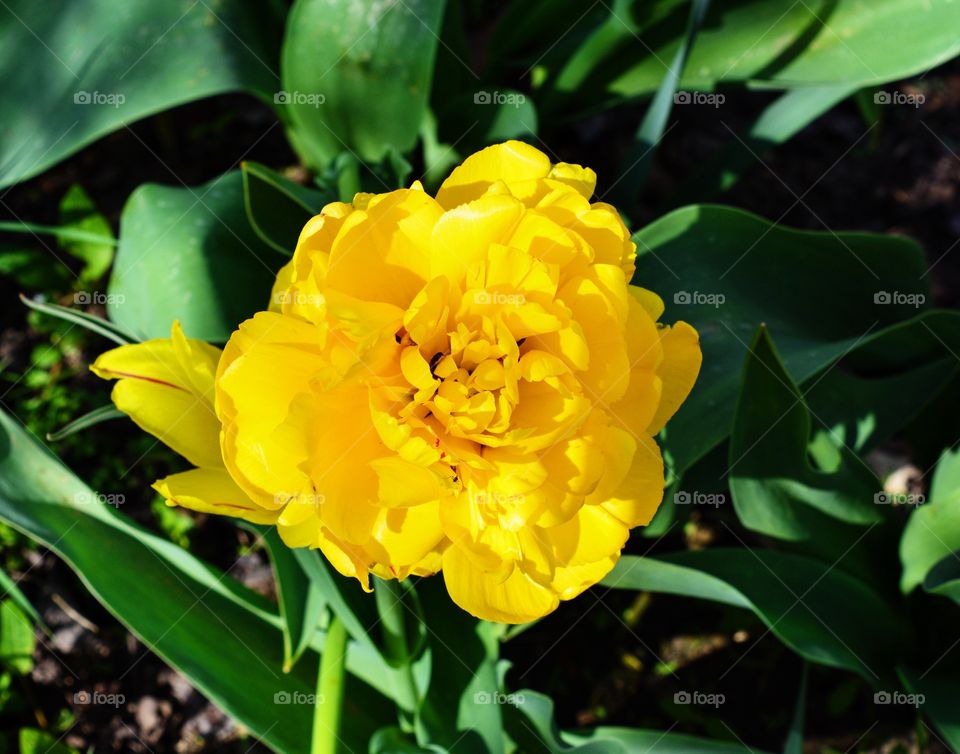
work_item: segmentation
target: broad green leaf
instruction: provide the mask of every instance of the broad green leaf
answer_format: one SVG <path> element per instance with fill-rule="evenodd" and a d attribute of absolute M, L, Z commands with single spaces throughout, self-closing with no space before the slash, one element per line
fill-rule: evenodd
<path fill-rule="evenodd" d="M 281 540 L 275 527 L 246 525 L 262 537 L 270 556 L 275 578 L 283 636 L 284 659 L 283 670 L 287 673 L 297 663 L 313 639 L 326 608 L 326 600 L 312 584 L 289 547 Z"/>
<path fill-rule="evenodd" d="M 838 366 L 816 380 L 804 394 L 811 413 L 821 427 L 819 431 L 825 439 L 836 445 L 843 444 L 860 454 L 867 453 L 892 437 L 894 433 L 910 422 L 918 413 L 958 372 L 957 363 L 951 356 L 901 373 L 874 375 L 854 373 Z"/>
<path fill-rule="evenodd" d="M 884 517 L 884 508 L 876 504 L 875 496 L 882 488 L 873 473 L 855 453 L 841 444 L 838 452 L 839 464 L 828 473 L 812 467 L 807 456 L 811 435 L 811 418 L 803 397 L 778 357 L 766 328 L 761 327 L 753 341 L 747 360 L 730 442 L 728 474 L 733 503 L 740 520 L 747 528 L 767 535 L 790 540 L 805 540 L 820 538 L 829 522 L 819 517 L 807 517 L 806 506 L 825 516 L 859 526 L 880 523 Z"/>
<path fill-rule="evenodd" d="M 430 680 L 416 719 L 416 726 L 422 742 L 437 745 L 465 754 L 503 754 L 504 749 L 501 695 L 497 671 L 501 626 L 475 619 L 451 602 L 441 579 L 419 580 L 417 587 L 422 606 L 430 656 Z"/>
<path fill-rule="evenodd" d="M 935 563 L 926 574 L 922 584 L 926 592 L 945 596 L 960 604 L 960 550 L 950 553 Z"/>
<path fill-rule="evenodd" d="M 308 164 L 321 170 L 342 151 L 354 152 L 362 161 L 376 163 L 385 157 L 391 147 L 402 153 L 414 147 L 428 100 L 444 4 L 443 0 L 410 0 L 400 3 L 385 3 L 378 0 L 296 0 L 288 17 L 281 58 L 282 91 L 275 97 L 288 123 L 290 139 Z"/>
<path fill-rule="evenodd" d="M 0 665 L 18 674 L 23 675 L 29 674 L 33 667 L 33 654 L 36 643 L 34 632 L 34 627 L 29 616 L 19 608 L 13 599 L 5 599 L 0 602 Z"/>
<path fill-rule="evenodd" d="M 768 550 L 718 548 L 699 551 L 680 552 L 658 558 L 625 556 L 601 583 L 610 588 L 633 589 L 695 597 L 750 610 L 786 645 L 809 661 L 856 672 L 871 682 L 890 677 L 893 659 L 904 647 L 908 637 L 907 627 L 890 605 L 862 582 L 829 563 L 803 556 Z"/>
<path fill-rule="evenodd" d="M 74 184 L 66 193 L 60 203 L 60 220 L 62 228 L 104 237 L 104 241 L 86 241 L 60 236 L 60 244 L 68 253 L 81 261 L 83 265 L 80 275 L 80 283 L 95 283 L 107 272 L 113 259 L 116 243 L 109 222 L 97 209 L 90 197 L 79 184 Z"/>
<path fill-rule="evenodd" d="M 777 88 L 842 85 L 865 87 L 906 78 L 951 59 L 960 52 L 960 39 L 952 32 L 960 23 L 960 7 L 952 0 L 930 0 L 920 6 L 912 0 L 874 0 L 868 7 L 858 0 L 830 0 L 786 6 L 778 0 L 743 0 L 733 3 L 715 3 L 707 15 L 700 36 L 690 56 L 679 88 L 711 90 L 719 84 L 735 82 Z M 585 102 L 642 96 L 657 90 L 668 64 L 683 42 L 687 9 L 685 3 L 660 3 L 667 12 L 655 23 L 611 26 L 603 47 L 587 61 L 572 57 L 569 66 L 578 65 L 575 76 L 567 69 L 558 75 L 558 85 L 564 93 L 586 93 Z"/>
<path fill-rule="evenodd" d="M 0 412 L 0 519 L 48 547 L 74 570 L 88 590 L 148 648 L 185 675 L 198 690 L 277 751 L 306 754 L 310 735 L 311 705 L 298 702 L 314 692 L 318 657 L 312 651 L 284 675 L 280 620 L 269 603 L 227 575 L 194 558 L 190 553 L 134 524 L 122 514 L 96 500 L 95 494 L 6 415 Z M 348 712 L 355 722 L 341 734 L 347 746 L 355 750 L 365 748 L 369 732 L 389 722 L 391 705 L 380 693 L 354 677 L 348 677 Z"/>
<path fill-rule="evenodd" d="M 251 226 L 259 238 L 275 250 L 287 256 L 292 255 L 302 228 L 310 218 L 319 213 L 324 205 L 336 199 L 333 195 L 302 186 L 266 167 L 254 162 L 243 162 L 240 167 L 243 177 L 244 203 L 247 216 Z"/>
<path fill-rule="evenodd" d="M 559 731 L 554 721 L 554 705 L 550 698 L 537 692 L 524 689 L 513 695 L 518 703 L 504 707 L 508 730 L 513 738 L 522 745 L 522 751 L 532 754 L 662 754 L 741 754 L 745 751 L 763 754 L 759 749 L 746 749 L 743 745 L 663 731 L 615 727 L 601 727 L 588 731 Z"/>
<path fill-rule="evenodd" d="M 110 0 L 72 0 L 51 5 L 27 0 L 8 0 L 0 9 L 0 64 L 6 73 L 0 100 L 0 187 L 34 176 L 89 143 L 146 116 L 194 100 L 231 91 L 251 91 L 265 97 L 277 88 L 276 64 L 282 21 L 279 3 L 248 3 L 232 0 L 210 4 L 204 2 L 131 0 L 119 4 Z"/>
<path fill-rule="evenodd" d="M 942 658 L 938 663 L 920 670 L 913 668 L 902 668 L 900 673 L 908 692 L 915 695 L 923 695 L 920 710 L 925 718 L 929 719 L 934 725 L 945 743 L 954 751 L 960 750 L 960 708 L 956 702 L 960 688 L 957 680 L 960 675 L 960 668 L 952 658 Z M 915 696 L 913 701 L 920 701 L 919 697 Z"/>
<path fill-rule="evenodd" d="M 108 311 L 112 320 L 144 338 L 167 338 L 173 321 L 179 319 L 188 337 L 217 342 L 226 341 L 233 330 L 246 318 L 267 307 L 275 274 L 286 259 L 260 241 L 248 222 L 244 208 L 243 183 L 240 171 L 231 172 L 197 188 L 171 187 L 147 183 L 132 192 L 121 215 L 119 247 L 109 285 Z"/>
<path fill-rule="evenodd" d="M 960 448 L 945 450 L 936 468 L 929 491 L 929 499 L 913 511 L 903 533 L 900 545 L 900 559 L 903 569 L 900 582 L 902 591 L 907 594 L 923 582 L 937 563 L 947 559 L 947 568 L 954 552 L 960 550 Z M 948 571 L 942 570 L 935 583 L 939 587 L 946 583 Z"/>
<path fill-rule="evenodd" d="M 369 754 L 436 754 L 437 748 L 422 748 L 400 729 L 394 726 L 377 730 L 370 739 Z"/>
<path fill-rule="evenodd" d="M 788 373 L 799 385 L 849 352 L 865 344 L 887 326 L 902 323 L 924 309 L 909 297 L 929 295 L 922 283 L 923 255 L 915 243 L 903 238 L 871 234 L 798 231 L 777 225 L 740 210 L 713 205 L 695 205 L 674 211 L 637 232 L 638 258 L 634 283 L 656 291 L 667 303 L 663 321 L 686 320 L 699 331 L 704 364 L 691 396 L 670 423 L 664 440 L 679 473 L 720 443 L 730 430 L 739 389 L 740 371 L 751 338 L 760 324 L 766 324 L 778 347 Z"/>

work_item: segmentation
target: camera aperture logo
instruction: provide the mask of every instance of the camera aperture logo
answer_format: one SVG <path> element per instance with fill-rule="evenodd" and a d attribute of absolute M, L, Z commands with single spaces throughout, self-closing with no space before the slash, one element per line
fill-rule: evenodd
<path fill-rule="evenodd" d="M 697 691 L 690 691 L 682 690 L 674 693 L 674 703 L 678 705 L 687 706 L 708 706 L 718 708 L 725 703 L 725 695 L 717 693 L 715 694 L 708 694 Z"/>
<path fill-rule="evenodd" d="M 477 105 L 506 105 L 518 108 L 525 103 L 526 99 L 525 95 L 517 92 L 506 92 L 481 90 L 474 93 L 473 102 Z"/>
<path fill-rule="evenodd" d="M 123 305 L 125 302 L 125 294 L 110 293 L 99 291 L 79 291 L 73 294 L 74 304 L 79 306 L 86 305 L 99 305 L 103 306 L 110 305 Z"/>
<path fill-rule="evenodd" d="M 917 493 L 908 493 L 881 491 L 874 494 L 874 504 L 881 505 L 892 505 L 897 506 L 901 505 L 916 506 L 923 505 L 926 501 L 925 495 Z"/>

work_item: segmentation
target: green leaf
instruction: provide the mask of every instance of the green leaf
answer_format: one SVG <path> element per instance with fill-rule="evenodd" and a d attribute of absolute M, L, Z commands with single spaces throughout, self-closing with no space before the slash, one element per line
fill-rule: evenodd
<path fill-rule="evenodd" d="M 292 552 L 314 586 L 344 624 L 350 637 L 379 658 L 381 654 L 380 649 L 370 636 L 379 622 L 372 595 L 365 594 L 355 579 L 349 579 L 334 571 L 317 550 L 298 548 Z"/>
<path fill-rule="evenodd" d="M 871 682 L 890 677 L 893 657 L 906 645 L 907 629 L 894 610 L 876 593 L 859 580 L 828 563 L 803 556 L 767 550 L 717 548 L 706 550 L 675 553 L 659 558 L 625 556 L 601 583 L 610 588 L 625 588 L 695 597 L 750 610 L 784 643 L 808 661 L 855 672 Z"/>
<path fill-rule="evenodd" d="M 311 705 L 296 702 L 314 693 L 318 657 L 313 651 L 284 675 L 280 620 L 271 604 L 227 575 L 216 570 L 161 537 L 151 534 L 96 498 L 95 494 L 5 414 L 0 412 L 0 519 L 44 544 L 70 566 L 93 595 L 148 648 L 185 675 L 198 690 L 277 751 L 296 753 L 308 751 L 311 725 Z M 348 715 L 355 722 L 342 733 L 346 746 L 358 750 L 365 747 L 369 731 L 385 725 L 392 716 L 390 703 L 377 690 L 351 676 L 347 686 Z"/>
<path fill-rule="evenodd" d="M 410 0 L 400 3 L 384 3 L 377 0 L 296 0 L 288 17 L 281 62 L 283 90 L 276 96 L 288 122 L 290 139 L 310 166 L 321 170 L 343 150 L 351 151 L 366 162 L 375 163 L 384 158 L 391 147 L 402 154 L 414 147 L 428 100 L 444 4 L 443 0 Z"/>
<path fill-rule="evenodd" d="M 122 325 L 87 313 L 80 310 L 47 303 L 38 298 L 29 298 L 21 294 L 20 301 L 29 308 L 82 327 L 120 345 L 126 345 L 140 340 Z"/>
<path fill-rule="evenodd" d="M 288 673 L 307 649 L 317 630 L 327 604 L 321 593 L 312 584 L 289 547 L 281 540 L 275 527 L 247 525 L 262 536 L 270 556 L 275 576 L 283 634 L 284 658 L 283 670 Z"/>
<path fill-rule="evenodd" d="M 249 223 L 259 238 L 275 250 L 287 256 L 292 255 L 302 228 L 310 218 L 319 213 L 324 205 L 335 200 L 336 196 L 302 186 L 266 167 L 254 162 L 243 162 L 240 167 L 243 176 L 244 204 Z"/>
<path fill-rule="evenodd" d="M 941 661 L 921 671 L 914 668 L 902 668 L 900 672 L 905 686 L 910 693 L 923 696 L 921 710 L 924 716 L 934 724 L 946 744 L 954 751 L 960 750 L 960 710 L 956 702 L 959 690 L 957 680 L 960 675 L 960 668 L 954 660 Z"/>
<path fill-rule="evenodd" d="M 32 657 L 36 644 L 33 625 L 29 616 L 17 605 L 13 599 L 6 599 L 0 602 L 0 665 L 20 675 L 29 674 L 33 668 L 33 661 Z"/>
<path fill-rule="evenodd" d="M 882 488 L 873 473 L 853 451 L 841 444 L 837 467 L 826 473 L 811 467 L 808 456 L 812 420 L 803 397 L 778 357 L 766 328 L 761 327 L 754 339 L 747 360 L 730 443 L 728 474 L 734 507 L 741 521 L 748 529 L 790 541 L 821 538 L 831 518 L 857 525 L 877 524 L 884 520 L 884 508 L 876 504 L 875 496 Z M 807 506 L 823 516 L 810 516 Z"/>
<path fill-rule="evenodd" d="M 51 13 L 49 8 L 28 0 L 9 0 L 0 10 L 0 61 L 6 72 L 0 106 L 5 115 L 0 126 L 0 187 L 32 177 L 93 141 L 146 116 L 194 100 L 231 91 L 252 91 L 265 96 L 276 89 L 275 64 L 281 28 L 275 5 L 246 3 L 230 0 L 216 4 L 131 0 L 119 7 L 111 0 L 74 0 Z"/>
<path fill-rule="evenodd" d="M 0 599 L 10 599 L 35 624 L 45 627 L 39 614 L 19 587 L 16 581 L 8 574 L 4 571 L 0 569 Z"/>
<path fill-rule="evenodd" d="M 950 31 L 960 25 L 960 8 L 951 0 L 932 0 L 920 7 L 911 0 L 874 0 L 867 14 L 858 0 L 831 0 L 816 6 L 802 3 L 788 7 L 778 0 L 754 0 L 750 2 L 713 4 L 686 67 L 680 87 L 711 90 L 719 83 L 742 82 L 758 86 L 783 88 L 840 84 L 863 87 L 906 78 L 929 69 L 958 55 L 960 40 Z M 685 7 L 674 5 L 670 16 L 640 35 L 642 44 L 622 33 L 619 44 L 610 46 L 602 68 L 593 71 L 592 80 L 586 82 L 618 97 L 634 97 L 655 91 L 665 73 L 662 61 L 670 59 L 683 42 Z M 628 46 L 641 54 L 638 60 L 623 66 Z M 889 39 L 897 39 L 897 45 L 890 46 Z"/>
<path fill-rule="evenodd" d="M 936 468 L 929 492 L 929 500 L 913 511 L 903 532 L 900 544 L 900 560 L 903 568 L 900 585 L 903 592 L 908 593 L 922 583 L 928 590 L 941 591 L 949 580 L 949 562 L 955 559 L 953 553 L 960 549 L 960 448 L 945 450 Z M 946 559 L 946 565 L 938 568 L 939 574 L 935 577 L 930 569 Z M 928 586 L 924 581 L 933 576 L 933 580 Z"/>
<path fill-rule="evenodd" d="M 806 714 L 806 700 L 809 670 L 809 666 L 805 663 L 803 669 L 795 707 L 794 714 L 786 740 L 783 754 L 803 754 L 804 735 Z"/>
<path fill-rule="evenodd" d="M 48 433 L 46 439 L 51 442 L 57 442 L 69 436 L 105 421 L 125 417 L 124 413 L 115 408 L 112 403 L 93 410 L 73 420 L 56 432 Z"/>
<path fill-rule="evenodd" d="M 92 200 L 79 184 L 74 184 L 67 192 L 59 205 L 61 228 L 104 237 L 104 241 L 87 241 L 60 236 L 61 246 L 70 254 L 84 263 L 79 277 L 81 283 L 93 283 L 100 279 L 108 270 L 112 262 L 116 243 L 109 222 L 97 209 Z"/>
<path fill-rule="evenodd" d="M 78 754 L 77 750 L 69 746 L 57 737 L 50 733 L 35 729 L 24 728 L 19 730 L 19 745 L 21 754 Z"/>
<path fill-rule="evenodd" d="M 231 172 L 197 188 L 177 188 L 145 183 L 132 193 L 123 210 L 120 226 L 120 243 L 109 285 L 108 309 L 111 319 L 144 338 L 167 338 L 174 319 L 179 319 L 188 337 L 217 342 L 225 341 L 240 322 L 267 307 L 274 276 L 285 259 L 260 241 L 248 222 L 244 211 L 243 182 L 240 171 Z"/>
<path fill-rule="evenodd" d="M 502 719 L 497 668 L 501 626 L 475 619 L 452 602 L 441 580 L 436 578 L 418 581 L 417 587 L 424 614 L 424 625 L 428 635 L 431 673 L 429 683 L 416 719 L 421 742 L 442 746 L 466 754 L 503 754 Z"/>
<path fill-rule="evenodd" d="M 20 244 L 2 242 L 0 246 L 0 276 L 9 277 L 25 289 L 49 291 L 65 290 L 70 288 L 74 279 L 73 273 L 66 264 L 47 251 L 27 248 Z"/>
<path fill-rule="evenodd" d="M 710 0 L 692 0 L 686 32 L 681 45 L 674 54 L 672 61 L 648 106 L 634 139 L 634 143 L 625 160 L 626 166 L 618 182 L 617 192 L 627 204 L 634 202 L 648 175 L 656 147 L 663 137 L 674 102 L 680 79 L 694 45 L 705 15 L 710 5 Z"/>
<path fill-rule="evenodd" d="M 914 418 L 958 373 L 957 363 L 951 356 L 901 373 L 875 375 L 854 373 L 838 367 L 817 378 L 805 393 L 805 399 L 818 423 L 825 439 L 836 445 L 844 444 L 861 455 L 878 447 Z"/>
<path fill-rule="evenodd" d="M 530 754 L 626 754 L 646 752 L 652 754 L 741 754 L 746 750 L 743 745 L 712 740 L 662 731 L 614 727 L 601 727 L 588 731 L 559 731 L 554 721 L 554 704 L 550 698 L 540 693 L 524 689 L 513 695 L 519 701 L 515 706 L 509 705 L 504 708 L 508 731 L 521 746 L 521 750 Z M 749 748 L 753 754 L 764 754 L 760 750 Z"/>
<path fill-rule="evenodd" d="M 929 296 L 921 281 L 924 265 L 922 252 L 914 242 L 898 237 L 871 234 L 798 231 L 777 225 L 740 210 L 710 204 L 677 209 L 634 234 L 639 254 L 634 282 L 657 292 L 667 303 L 663 321 L 686 320 L 699 331 L 704 364 L 694 391 L 667 428 L 665 444 L 674 459 L 679 473 L 720 443 L 730 431 L 739 389 L 740 370 L 751 338 L 760 324 L 766 323 L 779 348 L 787 372 L 800 384 L 854 349 L 865 346 L 888 326 L 902 323 L 922 311 L 909 296 Z M 933 349 L 908 345 L 903 353 L 915 353 L 922 361 Z M 891 294 L 891 304 L 875 303 L 876 295 Z"/>
<path fill-rule="evenodd" d="M 413 741 L 397 727 L 392 726 L 376 731 L 371 738 L 369 746 L 369 754 L 435 754 L 437 748 L 422 748 Z"/>

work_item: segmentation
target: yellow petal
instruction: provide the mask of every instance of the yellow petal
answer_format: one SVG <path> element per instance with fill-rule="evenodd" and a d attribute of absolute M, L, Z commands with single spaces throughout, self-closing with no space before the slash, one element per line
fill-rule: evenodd
<path fill-rule="evenodd" d="M 647 428 L 647 434 L 656 434 L 676 412 L 692 390 L 698 376 L 702 360 L 698 332 L 685 322 L 679 322 L 671 327 L 666 327 L 661 330 L 660 342 L 663 349 L 663 360 L 656 371 L 663 383 L 660 403 L 654 416 Z"/>
<path fill-rule="evenodd" d="M 246 494 L 239 488 L 226 471 L 222 468 L 198 468 L 168 476 L 154 483 L 153 487 L 166 501 L 168 505 L 185 507 L 198 512 L 237 517 L 257 524 L 272 524 L 276 522 L 278 513 L 261 508 L 252 502 Z"/>
<path fill-rule="evenodd" d="M 443 556 L 443 575 L 446 586 L 452 600 L 463 609 L 478 618 L 491 621 L 514 624 L 528 622 L 544 616 L 555 610 L 559 602 L 557 594 L 536 582 L 515 566 L 507 578 L 501 580 L 497 575 L 482 571 L 474 566 L 461 548 L 454 544 L 447 548 Z"/>
<path fill-rule="evenodd" d="M 549 157 L 536 148 L 518 141 L 509 141 L 488 147 L 468 157 L 461 165 L 454 169 L 438 190 L 437 200 L 442 207 L 450 209 L 482 197 L 491 185 L 499 181 L 503 181 L 515 196 L 529 190 L 528 186 L 538 179 L 546 177 L 551 169 Z"/>

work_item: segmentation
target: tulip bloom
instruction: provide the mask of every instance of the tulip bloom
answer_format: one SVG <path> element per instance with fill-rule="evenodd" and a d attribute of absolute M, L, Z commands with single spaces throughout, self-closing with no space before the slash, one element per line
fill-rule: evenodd
<path fill-rule="evenodd" d="M 288 546 L 319 548 L 339 573 L 354 577 L 369 591 L 369 574 L 386 579 L 441 572 L 453 601 L 477 617 L 512 624 L 539 618 L 593 585 L 612 569 L 633 527 L 649 524 L 663 496 L 663 463 L 654 438 L 692 389 L 701 361 L 697 332 L 686 323 L 658 324 L 664 305 L 655 294 L 631 284 L 636 248 L 615 208 L 591 201 L 596 179 L 592 169 L 551 163 L 545 154 L 521 142 L 507 142 L 476 153 L 455 169 L 433 198 L 417 182 L 410 188 L 330 204 L 304 227 L 292 259 L 277 276 L 270 307 L 239 326 L 223 350 L 186 338 L 175 324 L 171 339 L 121 347 L 102 355 L 92 367 L 101 377 L 118 379 L 113 396 L 118 407 L 197 467 L 154 485 L 170 504 L 275 525 Z"/>

